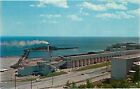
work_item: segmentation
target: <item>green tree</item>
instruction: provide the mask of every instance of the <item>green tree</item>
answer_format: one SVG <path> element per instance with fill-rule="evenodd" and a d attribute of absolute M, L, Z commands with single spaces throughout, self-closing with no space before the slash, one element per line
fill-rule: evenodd
<path fill-rule="evenodd" d="M 114 88 L 129 88 L 130 87 L 130 83 L 128 82 L 126 81 L 128 80 L 114 80 L 111 82 L 111 86 Z"/>
<path fill-rule="evenodd" d="M 138 81 L 137 88 L 140 88 L 140 81 Z"/>
<path fill-rule="evenodd" d="M 71 88 L 77 88 L 76 83 L 74 82 L 72 82 L 72 84 Z"/>
<path fill-rule="evenodd" d="M 136 71 L 133 76 L 133 81 L 136 82 L 140 81 L 140 70 L 139 66 L 135 66 L 134 70 Z"/>
<path fill-rule="evenodd" d="M 86 84 L 86 88 L 93 88 L 94 87 L 92 81 L 91 83 L 89 79 L 87 79 Z"/>
<path fill-rule="evenodd" d="M 84 84 L 80 85 L 79 84 L 78 88 L 86 88 L 86 85 Z"/>
<path fill-rule="evenodd" d="M 100 87 L 103 88 L 113 88 L 111 84 L 104 84 Z"/>

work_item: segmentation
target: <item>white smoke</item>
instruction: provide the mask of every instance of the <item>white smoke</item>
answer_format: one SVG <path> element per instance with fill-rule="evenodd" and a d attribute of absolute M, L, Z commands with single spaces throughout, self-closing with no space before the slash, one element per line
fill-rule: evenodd
<path fill-rule="evenodd" d="M 39 41 L 44 44 L 49 44 L 49 42 L 45 41 Z"/>
<path fill-rule="evenodd" d="M 0 42 L 0 46 L 29 46 L 39 44 L 49 44 L 49 42 L 42 40 L 34 40 L 30 41 L 13 41 L 9 42 L 5 41 L 4 42 Z"/>

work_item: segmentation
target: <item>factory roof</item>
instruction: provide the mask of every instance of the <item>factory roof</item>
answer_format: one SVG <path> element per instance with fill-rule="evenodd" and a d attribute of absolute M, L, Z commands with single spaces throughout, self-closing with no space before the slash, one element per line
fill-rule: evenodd
<path fill-rule="evenodd" d="M 70 55 L 65 57 L 65 56 L 63 57 L 67 58 L 71 58 L 84 57 L 93 56 L 98 55 L 96 56 L 100 55 L 98 56 L 104 55 L 109 53 L 110 54 L 118 53 L 123 52 L 127 52 L 136 51 L 140 51 L 138 50 L 127 50 L 123 51 L 116 51 L 114 52 L 106 51 L 99 53 L 87 54 L 75 55 Z"/>
<path fill-rule="evenodd" d="M 25 60 L 23 63 L 24 66 L 36 66 L 37 64 L 37 62 L 43 62 L 43 60 L 41 59 L 35 59 L 31 60 Z"/>

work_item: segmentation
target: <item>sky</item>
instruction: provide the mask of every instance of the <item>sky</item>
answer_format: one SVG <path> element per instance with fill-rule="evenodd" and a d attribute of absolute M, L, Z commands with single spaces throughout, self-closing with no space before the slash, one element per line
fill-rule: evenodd
<path fill-rule="evenodd" d="M 0 4 L 0 22 L 1 36 L 56 36 L 61 37 L 65 36 L 70 37 L 138 37 L 140 34 L 140 25 L 139 27 L 140 21 L 140 0 L 44 0 L 26 1 L 28 0 L 20 1 L 12 1 L 8 0 L 10 1 L 1 1 Z"/>

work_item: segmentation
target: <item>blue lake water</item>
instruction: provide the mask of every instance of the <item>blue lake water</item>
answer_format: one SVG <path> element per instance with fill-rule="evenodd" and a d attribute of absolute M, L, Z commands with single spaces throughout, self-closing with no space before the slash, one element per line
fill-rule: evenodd
<path fill-rule="evenodd" d="M 49 42 L 52 45 L 58 47 L 79 47 L 79 49 L 61 50 L 53 51 L 52 54 L 53 56 L 68 55 L 73 54 L 84 53 L 96 51 L 104 50 L 106 47 L 116 43 L 129 42 L 138 42 L 139 40 L 139 38 L 131 37 L 1 37 L 1 43 L 0 41 L 1 51 L 1 57 L 7 57 L 21 56 L 23 54 L 23 50 L 26 48 L 30 48 L 32 47 L 46 45 L 45 42 Z M 29 56 L 30 57 L 47 57 L 48 55 L 48 53 L 46 52 L 31 52 Z"/>

